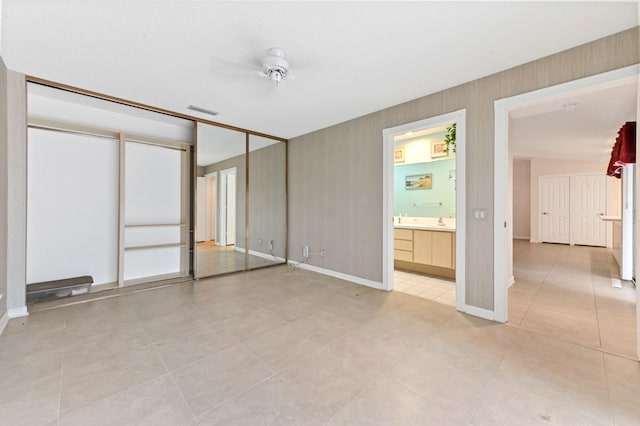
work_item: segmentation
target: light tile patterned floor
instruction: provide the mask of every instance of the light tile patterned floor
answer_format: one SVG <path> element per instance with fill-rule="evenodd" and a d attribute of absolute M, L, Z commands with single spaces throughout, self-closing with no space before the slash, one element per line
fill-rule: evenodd
<path fill-rule="evenodd" d="M 640 425 L 640 369 L 637 362 L 591 348 L 458 313 L 451 307 L 399 292 L 383 292 L 303 270 L 282 266 L 122 295 L 117 297 L 33 313 L 27 318 L 11 319 L 0 340 L 0 424 L 13 426 L 120 425 L 500 425 L 547 424 L 576 425 Z"/>
<path fill-rule="evenodd" d="M 433 276 L 421 275 L 403 271 L 396 270 L 394 273 L 394 290 L 437 302 L 450 306 L 455 307 L 456 295 L 455 280 L 450 280 Z"/>
<path fill-rule="evenodd" d="M 613 279 L 619 281 L 619 268 L 610 249 L 605 248 L 551 244 L 533 244 L 520 240 L 514 240 L 514 269 L 515 283 L 509 290 L 509 323 L 531 331 L 572 342 L 595 347 L 635 358 L 637 354 L 636 313 L 636 297 L 634 284 L 629 281 L 622 281 L 622 288 L 612 288 Z"/>

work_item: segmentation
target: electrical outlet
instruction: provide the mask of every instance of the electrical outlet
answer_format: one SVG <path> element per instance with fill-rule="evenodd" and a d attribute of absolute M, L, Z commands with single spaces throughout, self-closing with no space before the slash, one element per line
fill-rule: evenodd
<path fill-rule="evenodd" d="M 303 256 L 304 258 L 308 258 L 309 256 L 309 246 L 304 246 L 303 249 Z"/>
<path fill-rule="evenodd" d="M 321 257 L 325 257 L 326 255 L 326 251 L 324 250 L 320 250 L 319 254 L 320 254 Z"/>
<path fill-rule="evenodd" d="M 273 249 L 273 240 L 270 240 L 268 246 L 270 251 L 271 250 Z"/>

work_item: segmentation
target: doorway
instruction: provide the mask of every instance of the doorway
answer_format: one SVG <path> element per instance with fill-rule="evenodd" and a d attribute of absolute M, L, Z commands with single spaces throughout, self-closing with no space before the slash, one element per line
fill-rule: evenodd
<path fill-rule="evenodd" d="M 613 185 L 602 184 L 613 179 L 604 177 L 610 151 L 618 128 L 626 121 L 635 121 L 638 65 L 517 96 L 496 101 L 495 127 L 496 131 L 495 168 L 495 220 L 494 225 L 495 319 L 525 328 L 532 326 L 538 327 L 537 331 L 565 340 L 597 347 L 608 351 L 637 357 L 636 335 L 637 331 L 636 302 L 637 294 L 632 283 L 623 284 L 621 289 L 613 288 L 619 272 L 610 248 L 596 247 L 610 244 L 608 232 L 602 232 L 604 225 L 598 216 L 608 212 L 593 196 L 609 190 Z M 547 147 L 528 156 L 523 156 L 522 146 L 514 146 L 512 142 L 528 115 L 548 120 L 554 114 L 570 127 L 573 111 L 588 108 L 590 99 L 630 92 L 634 100 L 625 100 L 626 107 L 613 108 L 609 105 L 605 110 L 617 112 L 619 123 L 608 140 L 592 152 L 600 151 L 601 158 L 595 174 L 578 164 L 585 161 L 580 157 L 592 148 L 585 144 L 566 152 L 562 150 L 569 142 Z M 540 205 L 531 207 L 531 231 L 526 240 L 514 240 L 515 205 L 514 158 L 527 158 L 531 163 L 531 201 Z M 515 309 L 509 298 L 522 304 L 524 294 L 528 300 Z M 611 96 L 611 102 L 620 102 L 621 96 Z M 557 194 L 549 199 L 543 198 L 545 192 Z M 548 108 L 554 103 L 558 104 L 553 111 Z M 561 244 L 538 244 L 545 241 Z M 625 348 L 618 344 L 625 339 Z M 549 164 L 556 168 L 551 174 Z M 579 102 L 567 101 L 575 97 Z M 625 317 L 618 315 L 624 310 Z"/>
<path fill-rule="evenodd" d="M 220 229 L 219 242 L 215 245 L 226 246 L 234 246 L 236 243 L 236 176 L 237 170 L 234 166 L 233 168 L 225 169 L 220 171 Z"/>
<path fill-rule="evenodd" d="M 404 219 L 409 220 L 408 212 L 396 212 L 394 208 L 394 143 L 396 138 L 412 132 L 456 124 L 457 129 L 455 167 L 450 175 L 447 169 L 447 179 L 450 177 L 455 180 L 455 211 L 443 216 L 454 216 L 455 228 L 455 238 L 450 232 L 451 246 L 450 262 L 454 265 L 464 265 L 465 249 L 464 237 L 465 233 L 465 142 L 466 136 L 465 109 L 383 130 L 383 289 L 392 291 L 395 287 L 394 262 L 396 257 L 395 240 L 400 240 L 398 249 L 409 252 L 410 244 L 413 258 L 413 247 L 418 248 L 419 254 L 433 257 L 433 236 L 426 233 L 418 233 L 417 240 L 413 237 L 413 230 L 402 229 L 402 219 L 398 219 L 400 213 L 407 213 Z M 455 271 L 455 305 L 458 310 L 467 312 L 474 309 L 465 305 L 465 267 L 457 267 Z M 440 200 L 430 200 L 428 205 L 414 200 L 410 204 L 417 209 L 428 208 L 440 208 Z M 407 188 L 407 179 L 419 180 L 421 176 L 406 175 L 401 183 Z M 429 177 L 422 176 L 425 187 L 431 184 L 425 180 L 433 179 L 433 175 Z M 436 216 L 435 221 L 442 217 Z M 408 232 L 412 234 L 410 239 Z M 438 250 L 436 257 L 440 255 Z"/>

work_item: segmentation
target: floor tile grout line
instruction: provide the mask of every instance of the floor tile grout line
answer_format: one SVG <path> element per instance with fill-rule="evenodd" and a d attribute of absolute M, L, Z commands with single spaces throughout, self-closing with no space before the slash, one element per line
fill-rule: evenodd
<path fill-rule="evenodd" d="M 608 370 L 606 364 L 605 353 L 601 353 L 602 365 L 605 382 L 606 386 L 608 403 L 610 417 L 611 425 L 616 425 L 615 418 L 615 411 L 613 407 L 613 401 L 611 395 L 611 390 L 609 382 L 609 377 Z"/>
<path fill-rule="evenodd" d="M 195 420 L 197 422 L 196 418 L 197 418 L 191 406 L 185 397 L 183 393 L 178 384 L 174 375 L 168 367 L 165 361 L 161 355 L 156 347 L 153 348 L 156 354 L 161 361 L 168 373 L 169 379 L 185 404 L 191 414 L 191 418 L 189 421 Z"/>
<path fill-rule="evenodd" d="M 595 350 L 602 353 L 637 362 L 639 360 L 631 356 L 620 353 L 614 352 L 604 348 L 567 340 L 554 336 L 549 335 L 538 331 L 528 329 L 520 325 L 513 324 L 509 323 L 505 323 L 505 325 L 530 333 L 564 343 L 579 346 L 588 349 Z"/>

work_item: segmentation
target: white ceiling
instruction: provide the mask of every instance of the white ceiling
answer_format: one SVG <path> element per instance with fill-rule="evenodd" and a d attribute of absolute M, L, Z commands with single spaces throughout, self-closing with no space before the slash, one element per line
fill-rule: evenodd
<path fill-rule="evenodd" d="M 636 77 L 611 84 L 605 84 L 600 87 L 593 87 L 557 96 L 520 108 L 510 113 L 510 147 L 514 156 L 524 158 L 551 158 L 571 160 L 599 162 L 608 162 L 613 145 L 618 131 L 626 121 L 636 121 L 637 97 L 638 83 Z M 567 109 L 568 105 L 573 105 L 575 109 Z"/>
<path fill-rule="evenodd" d="M 186 109 L 189 104 L 220 112 L 215 121 L 282 137 L 289 138 L 432 93 L 636 26 L 638 22 L 637 2 L 298 2 L 132 1 L 104 0 L 6 0 L 2 1 L 1 54 L 9 68 L 27 74 L 179 112 L 210 118 Z M 245 64 L 257 63 L 265 50 L 276 45 L 287 51 L 295 79 L 276 89 Z"/>

